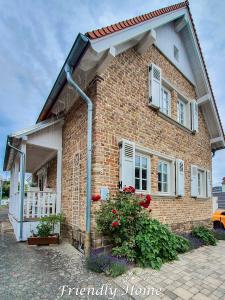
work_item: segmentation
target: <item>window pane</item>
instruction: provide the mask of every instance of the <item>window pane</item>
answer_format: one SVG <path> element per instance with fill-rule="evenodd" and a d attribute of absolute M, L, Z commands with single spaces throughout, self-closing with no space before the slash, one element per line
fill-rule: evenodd
<path fill-rule="evenodd" d="M 135 179 L 135 189 L 138 189 L 136 190 L 140 189 L 140 179 Z"/>
<path fill-rule="evenodd" d="M 167 174 L 167 164 L 163 164 L 163 173 Z"/>
<path fill-rule="evenodd" d="M 143 157 L 142 158 L 142 166 L 143 168 L 147 168 L 147 158 Z"/>
<path fill-rule="evenodd" d="M 135 177 L 140 178 L 140 169 L 136 167 L 135 170 Z"/>
<path fill-rule="evenodd" d="M 140 166 L 140 156 L 137 156 L 136 154 L 135 159 L 135 166 Z"/>
<path fill-rule="evenodd" d="M 142 179 L 147 179 L 147 170 L 146 169 L 142 169 Z"/>
<path fill-rule="evenodd" d="M 158 172 L 161 173 L 162 173 L 162 163 L 158 163 Z"/>
<path fill-rule="evenodd" d="M 161 182 L 162 180 L 162 174 L 160 173 L 158 173 L 158 181 Z"/>
<path fill-rule="evenodd" d="M 158 191 L 161 192 L 162 190 L 162 186 L 161 182 L 158 182 Z"/>
<path fill-rule="evenodd" d="M 142 180 L 142 190 L 147 190 L 147 181 L 146 180 Z"/>
<path fill-rule="evenodd" d="M 167 175 L 168 174 L 163 174 L 163 180 L 162 181 L 166 183 L 167 183 L 168 178 Z"/>
<path fill-rule="evenodd" d="M 167 183 L 163 183 L 163 192 L 168 192 L 168 184 Z"/>

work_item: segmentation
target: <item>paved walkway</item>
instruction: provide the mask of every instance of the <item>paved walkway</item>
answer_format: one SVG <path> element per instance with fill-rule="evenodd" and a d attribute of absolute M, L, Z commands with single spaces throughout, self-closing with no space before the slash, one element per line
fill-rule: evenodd
<path fill-rule="evenodd" d="M 225 241 L 220 241 L 216 247 L 211 246 L 198 248 L 198 249 L 188 253 L 179 256 L 179 260 L 171 263 L 167 263 L 163 265 L 160 271 L 154 271 L 150 269 L 135 268 L 130 274 L 115 279 L 115 282 L 122 287 L 128 289 L 130 294 L 136 299 L 159 299 L 161 298 L 165 300 L 170 299 L 182 299 L 186 300 L 190 299 L 197 300 L 209 300 L 225 299 Z M 155 295 L 158 291 L 159 296 Z M 130 284 L 127 286 L 127 281 Z"/>
<path fill-rule="evenodd" d="M 71 245 L 64 243 L 58 246 L 44 247 L 28 247 L 26 243 L 17 243 L 14 238 L 12 231 L 7 220 L 7 215 L 2 213 L 0 223 L 0 300 L 35 299 L 47 300 L 56 299 L 157 299 L 209 300 L 225 299 L 225 242 L 221 241 L 217 247 L 203 247 L 180 256 L 178 261 L 163 265 L 160 271 L 156 271 L 149 269 L 136 268 L 124 275 L 113 280 L 106 277 L 88 272 L 83 265 L 83 258 Z"/>
<path fill-rule="evenodd" d="M 64 243 L 58 246 L 43 247 L 29 246 L 25 243 L 19 243 L 15 241 L 11 228 L 8 223 L 6 214 L 5 218 L 1 217 L 0 227 L 0 300 L 24 300 L 29 299 L 29 300 L 74 299 L 109 299 L 115 293 L 114 299 L 120 299 L 124 291 L 109 278 L 89 272 L 84 268 L 82 257 L 78 251 L 68 243 Z M 126 300 L 131 298 L 126 295 L 122 298 Z"/>

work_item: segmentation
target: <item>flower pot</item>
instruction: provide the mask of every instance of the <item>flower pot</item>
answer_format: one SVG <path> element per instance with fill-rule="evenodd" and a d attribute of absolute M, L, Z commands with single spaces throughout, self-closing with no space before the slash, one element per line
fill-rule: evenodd
<path fill-rule="evenodd" d="M 29 237 L 28 240 L 28 245 L 44 245 L 55 244 L 59 244 L 59 235 L 53 235 L 55 236 L 41 237 Z"/>

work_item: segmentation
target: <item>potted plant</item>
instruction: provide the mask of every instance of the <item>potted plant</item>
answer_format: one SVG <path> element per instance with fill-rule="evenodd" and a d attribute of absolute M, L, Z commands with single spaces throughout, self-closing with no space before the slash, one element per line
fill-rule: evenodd
<path fill-rule="evenodd" d="M 55 232 L 55 226 L 63 221 L 64 218 L 62 214 L 58 214 L 56 215 L 52 215 L 40 218 L 40 222 L 37 226 L 37 233 L 28 238 L 28 245 L 44 245 L 55 244 L 59 244 L 59 234 Z"/>

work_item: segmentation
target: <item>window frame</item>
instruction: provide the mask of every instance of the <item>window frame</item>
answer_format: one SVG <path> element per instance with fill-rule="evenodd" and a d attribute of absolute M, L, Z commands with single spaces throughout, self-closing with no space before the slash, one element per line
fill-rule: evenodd
<path fill-rule="evenodd" d="M 188 127 L 190 126 L 187 123 L 187 109 L 188 105 L 187 101 L 183 100 L 180 96 L 177 101 L 177 122 L 183 126 Z M 181 115 L 180 106 L 182 104 L 184 109 L 183 113 L 183 117 L 184 123 L 181 122 L 180 115 Z"/>
<path fill-rule="evenodd" d="M 134 185 L 136 193 L 146 194 L 151 192 L 151 160 L 149 155 L 137 150 L 135 150 L 134 163 Z M 147 176 L 146 181 L 146 185 L 147 189 L 146 190 L 140 189 L 136 189 L 136 182 L 135 182 L 137 177 L 135 176 L 136 162 L 136 156 L 140 156 L 141 160 L 140 161 L 140 178 L 139 176 L 140 184 L 141 189 L 142 187 L 142 169 L 141 162 L 142 158 L 146 158 L 147 160 L 147 169 L 146 174 Z"/>
<path fill-rule="evenodd" d="M 161 87 L 161 92 L 160 107 L 160 112 L 161 112 L 167 116 L 171 117 L 171 91 L 162 84 Z M 164 103 L 163 98 L 164 92 L 166 92 L 168 96 L 168 113 L 166 113 L 163 109 L 163 105 Z"/>
<path fill-rule="evenodd" d="M 159 185 L 159 164 L 161 163 L 165 165 L 166 163 L 167 167 L 167 171 L 168 169 L 167 176 L 167 180 L 168 178 L 167 182 L 168 190 L 167 192 L 161 191 L 160 192 L 158 187 L 158 194 L 161 195 L 172 195 L 172 179 L 171 181 L 172 173 L 172 163 L 166 160 L 160 159 L 158 161 L 157 169 L 158 167 L 157 171 L 158 169 L 157 176 L 158 174 L 157 182 Z M 165 182 L 161 181 L 162 184 Z"/>
<path fill-rule="evenodd" d="M 207 187 L 206 178 L 206 170 L 199 168 L 197 170 L 197 177 L 198 189 L 198 193 L 197 198 L 206 198 L 207 193 L 206 191 Z M 201 183 L 200 181 L 200 187 L 199 184 L 199 173 L 201 177 L 200 179 Z M 200 188 L 200 193 L 199 190 L 199 186 Z"/>

